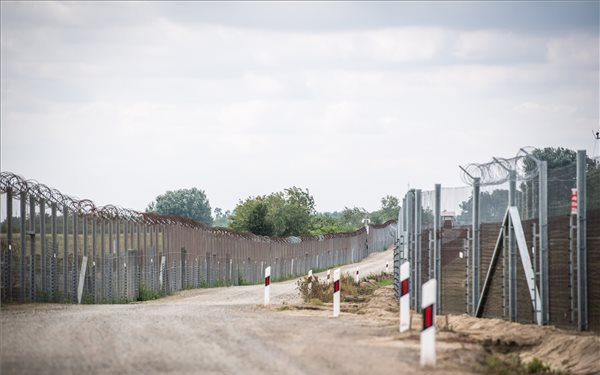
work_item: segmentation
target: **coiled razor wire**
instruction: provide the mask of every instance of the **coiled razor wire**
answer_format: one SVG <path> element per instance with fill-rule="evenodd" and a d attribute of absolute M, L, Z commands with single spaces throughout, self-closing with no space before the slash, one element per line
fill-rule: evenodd
<path fill-rule="evenodd" d="M 531 180 L 537 177 L 539 172 L 537 160 L 531 155 L 532 147 L 528 147 L 520 150 L 518 154 L 512 158 L 495 158 L 491 161 L 484 163 L 471 163 L 462 167 L 461 176 L 462 181 L 468 185 L 472 184 L 472 177 L 480 179 L 480 186 L 499 185 L 508 182 L 510 178 L 510 171 L 513 170 L 516 172 L 516 178 L 521 181 L 526 181 Z"/>
<path fill-rule="evenodd" d="M 150 212 L 141 212 L 112 205 L 96 206 L 92 200 L 73 197 L 62 193 L 58 190 L 47 186 L 35 180 L 28 180 L 11 172 L 0 172 L 0 193 L 4 194 L 10 191 L 14 199 L 21 199 L 22 194 L 37 201 L 43 201 L 58 207 L 65 207 L 70 211 L 79 215 L 107 220 L 124 220 L 143 224 L 160 225 L 177 225 L 185 227 L 208 231 L 218 235 L 247 239 L 258 242 L 299 243 L 303 241 L 312 240 L 322 241 L 327 239 L 351 237 L 366 231 L 364 226 L 352 232 L 320 235 L 306 235 L 281 238 L 255 235 L 251 233 L 235 231 L 227 228 L 217 227 L 211 227 L 204 223 L 188 218 L 171 215 L 166 215 Z M 370 226 L 376 228 L 383 228 L 396 220 L 391 220 L 383 224 Z"/>

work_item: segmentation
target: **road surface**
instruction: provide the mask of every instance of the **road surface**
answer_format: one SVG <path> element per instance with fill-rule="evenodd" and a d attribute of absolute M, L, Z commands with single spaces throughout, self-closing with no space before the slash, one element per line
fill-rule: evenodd
<path fill-rule="evenodd" d="M 398 340 L 397 322 L 375 320 L 346 312 L 336 319 L 331 317 L 328 311 L 281 311 L 283 306 L 299 302 L 295 280 L 271 284 L 271 301 L 274 307 L 263 308 L 263 287 L 258 285 L 189 290 L 159 300 L 140 303 L 116 305 L 79 305 L 37 304 L 4 306 L 1 312 L 1 360 L 0 369 L 2 374 L 264 374 L 411 374 L 420 372 L 418 340 Z M 386 261 L 392 266 L 392 250 L 373 254 L 358 264 L 362 276 L 384 270 Z M 343 272 L 354 273 L 357 265 L 342 267 Z M 466 373 L 462 370 L 447 368 L 443 373 Z"/>

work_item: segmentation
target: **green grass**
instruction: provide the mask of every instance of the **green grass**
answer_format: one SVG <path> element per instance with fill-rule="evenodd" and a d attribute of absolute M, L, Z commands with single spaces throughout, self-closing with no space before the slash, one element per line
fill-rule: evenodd
<path fill-rule="evenodd" d="M 394 279 L 393 275 L 386 275 L 386 277 L 378 280 L 376 280 L 377 285 L 381 287 L 387 286 L 389 285 L 393 285 L 394 281 Z"/>
<path fill-rule="evenodd" d="M 537 358 L 533 358 L 530 362 L 523 363 L 518 356 L 514 355 L 503 357 L 496 355 L 490 355 L 485 360 L 483 366 L 483 373 L 486 375 L 526 375 L 530 374 L 549 375 L 556 375 L 567 374 L 558 370 L 553 370 L 547 365 Z"/>
<path fill-rule="evenodd" d="M 145 301 L 158 299 L 162 297 L 163 295 L 161 292 L 148 289 L 143 286 L 140 286 L 139 290 L 139 294 L 137 298 L 137 301 Z"/>

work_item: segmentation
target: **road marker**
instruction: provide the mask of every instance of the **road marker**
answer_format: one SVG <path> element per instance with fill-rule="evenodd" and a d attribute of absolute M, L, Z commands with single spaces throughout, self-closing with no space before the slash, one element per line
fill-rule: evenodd
<path fill-rule="evenodd" d="M 312 270 L 309 270 L 308 273 L 308 281 L 307 279 L 308 285 L 308 291 L 310 294 L 310 292 L 312 288 L 312 279 L 313 275 L 312 274 Z"/>
<path fill-rule="evenodd" d="M 409 286 L 410 266 L 410 262 L 404 262 L 400 268 L 400 277 L 401 281 L 400 286 L 400 333 L 404 332 L 410 329 L 411 320 L 410 315 L 410 301 Z"/>
<path fill-rule="evenodd" d="M 389 272 L 389 264 L 390 263 L 386 262 L 385 271 L 386 274 L 390 273 Z"/>
<path fill-rule="evenodd" d="M 164 277 L 163 275 L 165 268 L 166 258 L 167 257 L 163 256 L 161 258 L 160 270 L 159 277 L 159 284 L 161 291 L 163 288 L 163 281 Z"/>
<path fill-rule="evenodd" d="M 88 257 L 87 256 L 83 256 L 82 261 L 79 280 L 78 285 L 78 292 L 77 294 L 78 304 L 81 304 L 81 302 L 83 291 L 85 281 L 85 277 L 87 266 Z"/>
<path fill-rule="evenodd" d="M 334 270 L 333 279 L 334 286 L 333 301 L 333 317 L 338 317 L 340 312 L 340 277 L 341 269 L 337 268 L 339 269 Z"/>
<path fill-rule="evenodd" d="M 357 283 L 358 284 L 360 280 L 359 275 L 359 269 L 358 267 L 356 268 L 355 283 Z"/>
<path fill-rule="evenodd" d="M 329 268 L 327 271 L 327 284 L 330 284 L 331 280 L 331 271 Z"/>
<path fill-rule="evenodd" d="M 265 279 L 264 298 L 264 305 L 268 305 L 270 301 L 270 284 L 271 266 L 268 266 L 265 270 Z"/>
<path fill-rule="evenodd" d="M 423 329 L 421 333 L 421 366 L 435 366 L 436 362 L 436 340 L 435 336 L 436 332 L 435 324 L 436 310 L 436 285 L 437 283 L 435 279 L 431 279 L 422 285 L 422 293 Z"/>

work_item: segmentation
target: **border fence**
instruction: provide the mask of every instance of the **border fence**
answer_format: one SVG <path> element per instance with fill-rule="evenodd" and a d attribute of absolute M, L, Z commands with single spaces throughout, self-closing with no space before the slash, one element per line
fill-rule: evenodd
<path fill-rule="evenodd" d="M 262 283 L 264 269 L 271 265 L 273 281 L 304 275 L 310 269 L 316 270 L 358 261 L 393 244 L 396 237 L 396 226 L 394 221 L 378 225 L 369 225 L 354 232 L 330 235 L 273 238 L 208 226 L 190 219 L 134 211 L 113 206 L 96 207 L 92 201 L 75 199 L 39 183 L 8 172 L 2 172 L 0 176 L 0 201 L 2 226 L 0 234 L 0 296 L 2 302 L 77 302 L 79 297 L 84 303 L 114 303 L 136 300 L 148 293 L 164 295 L 178 290 L 203 287 Z"/>
<path fill-rule="evenodd" d="M 516 156 L 508 159 L 494 158 L 491 162 L 460 167 L 466 187 L 444 188 L 438 183 L 431 192 L 412 188 L 404 195 L 400 212 L 394 261 L 396 297 L 399 292 L 399 265 L 409 260 L 411 268 L 411 307 L 420 312 L 420 286 L 432 277 L 438 280 L 438 313 L 465 313 L 480 317 L 491 317 L 526 323 L 547 324 L 582 330 L 600 331 L 600 166 L 587 158 L 585 151 L 578 151 L 576 161 L 552 168 L 523 148 Z"/>

